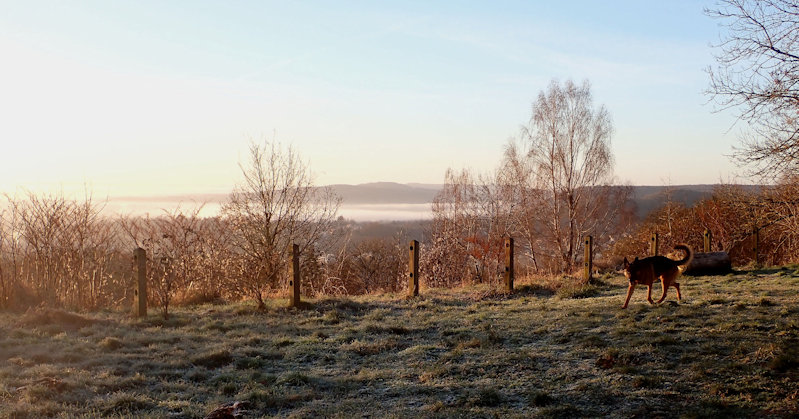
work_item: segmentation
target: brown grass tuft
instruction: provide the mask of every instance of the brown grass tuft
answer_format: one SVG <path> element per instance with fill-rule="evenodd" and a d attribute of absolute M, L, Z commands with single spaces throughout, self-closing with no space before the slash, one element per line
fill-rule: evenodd
<path fill-rule="evenodd" d="M 94 324 L 99 321 L 76 314 L 54 309 L 38 308 L 36 309 L 28 309 L 21 318 L 17 322 L 18 327 L 32 328 L 49 325 L 55 325 L 63 331 L 74 331 Z"/>
<path fill-rule="evenodd" d="M 205 367 L 211 369 L 222 367 L 233 362 L 233 358 L 231 354 L 226 348 L 222 350 L 212 351 L 196 356 L 190 360 L 192 364 Z"/>
<path fill-rule="evenodd" d="M 105 337 L 97 344 L 102 348 L 109 350 L 116 350 L 124 346 L 123 342 L 119 339 L 115 337 Z"/>

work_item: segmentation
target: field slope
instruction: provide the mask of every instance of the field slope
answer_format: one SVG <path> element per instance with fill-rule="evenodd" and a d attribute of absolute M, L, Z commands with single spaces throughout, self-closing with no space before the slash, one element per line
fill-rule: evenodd
<path fill-rule="evenodd" d="M 739 273 L 720 277 L 682 278 L 684 300 L 677 305 L 673 292 L 661 306 L 646 305 L 643 290 L 638 290 L 627 310 L 619 310 L 626 288 L 622 277 L 607 278 L 604 284 L 573 295 L 554 295 L 530 285 L 509 296 L 481 290 L 425 290 L 419 299 L 386 296 L 313 301 L 305 310 L 286 310 L 280 301 L 263 314 L 244 304 L 179 309 L 168 322 L 155 317 L 136 321 L 121 313 L 105 312 L 78 315 L 49 311 L 0 315 L 0 417 L 84 416 L 141 417 L 202 417 L 226 402 L 241 401 L 247 416 L 310 417 L 481 417 L 567 417 L 590 416 L 643 417 L 794 416 L 799 414 L 799 271 L 793 267 Z"/>

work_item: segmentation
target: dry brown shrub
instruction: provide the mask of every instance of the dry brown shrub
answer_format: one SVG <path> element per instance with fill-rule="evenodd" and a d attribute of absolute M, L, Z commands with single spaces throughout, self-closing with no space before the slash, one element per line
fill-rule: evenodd
<path fill-rule="evenodd" d="M 5 201 L 0 209 L 0 307 L 25 308 L 44 302 L 53 307 L 92 309 L 105 306 L 119 300 L 124 293 L 124 276 L 114 270 L 118 266 L 117 237 L 114 223 L 100 216 L 104 204 L 92 201 L 91 192 L 82 200 L 71 199 L 61 194 L 39 195 L 29 192 L 19 196 L 4 195 Z"/>
<path fill-rule="evenodd" d="M 64 331 L 68 330 L 73 331 L 89 326 L 99 322 L 99 320 L 88 318 L 74 313 L 70 313 L 62 310 L 43 308 L 34 309 L 32 308 L 27 310 L 17 323 L 17 327 L 32 328 L 49 325 L 55 325 Z"/>
<path fill-rule="evenodd" d="M 653 233 L 659 233 L 659 254 L 668 254 L 676 243 L 686 243 L 696 251 L 703 251 L 703 233 L 707 228 L 712 234 L 711 251 L 724 251 L 730 254 L 734 266 L 741 266 L 755 262 L 767 265 L 793 263 L 799 259 L 799 223 L 796 216 L 799 212 L 799 183 L 796 178 L 784 178 L 777 185 L 745 188 L 739 185 L 722 184 L 715 187 L 712 195 L 689 208 L 668 199 L 664 206 L 654 211 L 632 231 L 617 241 L 610 258 L 611 264 L 618 264 L 623 257 L 645 256 L 650 254 L 650 239 Z"/>
<path fill-rule="evenodd" d="M 195 287 L 189 287 L 188 289 L 180 290 L 176 293 L 173 301 L 173 305 L 181 307 L 201 305 L 204 304 L 222 304 L 225 302 L 218 290 L 212 289 L 206 289 Z"/>
<path fill-rule="evenodd" d="M 686 207 L 680 203 L 667 200 L 665 205 L 649 214 L 646 219 L 642 222 L 632 231 L 624 235 L 616 242 L 607 262 L 611 266 L 620 266 L 623 258 L 643 257 L 651 255 L 650 243 L 653 234 L 658 233 L 658 253 L 662 255 L 671 251 L 677 243 L 686 243 L 694 249 L 700 249 L 702 244 L 702 233 L 704 228 L 696 217 L 693 209 Z"/>

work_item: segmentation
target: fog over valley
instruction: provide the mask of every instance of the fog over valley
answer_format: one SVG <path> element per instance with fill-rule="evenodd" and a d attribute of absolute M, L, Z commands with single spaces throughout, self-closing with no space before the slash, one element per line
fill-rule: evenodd
<path fill-rule="evenodd" d="M 432 219 L 431 202 L 444 185 L 437 184 L 404 184 L 389 182 L 378 182 L 354 185 L 339 184 L 330 186 L 342 200 L 338 214 L 345 218 L 360 222 L 377 221 L 399 221 Z M 156 196 L 137 196 L 109 197 L 103 213 L 110 215 L 140 215 L 149 214 L 153 216 L 178 208 L 187 209 L 202 205 L 201 216 L 208 217 L 218 215 L 223 202 L 228 198 L 227 194 L 218 193 L 214 194 L 195 194 Z M 675 186 L 633 186 L 633 199 L 637 208 L 636 215 L 641 218 L 665 202 L 668 190 L 672 200 L 690 206 L 695 202 L 710 195 L 714 185 L 679 185 Z"/>

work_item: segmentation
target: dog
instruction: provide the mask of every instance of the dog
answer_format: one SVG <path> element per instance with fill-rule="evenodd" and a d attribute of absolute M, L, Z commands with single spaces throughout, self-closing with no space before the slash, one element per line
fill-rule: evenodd
<path fill-rule="evenodd" d="M 626 309 L 636 285 L 640 284 L 648 286 L 647 297 L 647 301 L 651 304 L 655 304 L 652 299 L 651 295 L 653 283 L 660 277 L 662 288 L 662 296 L 657 302 L 659 305 L 666 297 L 668 288 L 672 286 L 676 288 L 678 300 L 681 300 L 680 284 L 676 281 L 685 266 L 689 264 L 693 257 L 693 253 L 689 246 L 685 244 L 678 244 L 674 246 L 674 250 L 682 250 L 685 254 L 684 258 L 680 260 L 675 260 L 662 256 L 657 256 L 647 257 L 640 260 L 636 257 L 632 263 L 628 262 L 626 256 L 623 261 L 624 275 L 629 279 L 629 284 L 626 299 L 621 309 Z"/>

